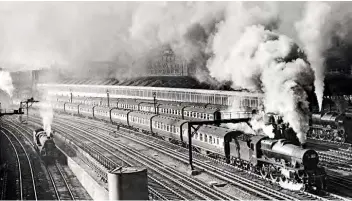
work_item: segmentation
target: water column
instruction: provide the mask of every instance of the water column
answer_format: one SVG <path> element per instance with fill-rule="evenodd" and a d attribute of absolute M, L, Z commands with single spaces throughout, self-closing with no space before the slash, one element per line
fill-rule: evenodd
<path fill-rule="evenodd" d="M 109 198 L 111 200 L 147 200 L 149 199 L 148 195 L 147 168 L 139 167 L 120 167 L 108 172 L 108 176 Z"/>

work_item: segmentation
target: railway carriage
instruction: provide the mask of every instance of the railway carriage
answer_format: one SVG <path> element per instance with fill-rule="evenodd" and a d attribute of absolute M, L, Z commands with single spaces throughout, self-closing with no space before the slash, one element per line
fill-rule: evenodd
<path fill-rule="evenodd" d="M 59 102 L 70 102 L 70 97 L 68 96 L 56 96 L 56 101 Z"/>
<path fill-rule="evenodd" d="M 72 114 L 79 114 L 78 109 L 79 109 L 78 105 L 80 104 L 72 103 L 64 103 L 64 111 L 69 113 Z"/>
<path fill-rule="evenodd" d="M 196 151 L 218 158 L 225 158 L 224 151 L 224 139 L 225 137 L 231 130 L 225 128 L 213 126 L 209 126 L 205 125 L 200 127 L 198 131 L 192 136 L 192 140 L 193 146 L 194 146 Z M 188 127 L 187 123 L 182 126 L 182 133 L 183 139 L 187 144 L 188 142 Z"/>
<path fill-rule="evenodd" d="M 65 102 L 52 102 L 52 106 L 54 110 L 61 111 L 61 112 L 65 110 L 64 109 Z"/>
<path fill-rule="evenodd" d="M 113 123 L 118 124 L 128 125 L 127 117 L 128 115 L 131 111 L 132 110 L 123 109 L 114 108 L 110 109 L 111 120 L 109 120 Z"/>
<path fill-rule="evenodd" d="M 221 114 L 219 110 L 220 109 L 205 108 L 201 108 L 189 106 L 183 108 L 183 119 L 188 119 L 195 120 L 193 119 L 211 120 L 220 120 L 221 118 Z"/>
<path fill-rule="evenodd" d="M 130 100 L 122 99 L 117 102 L 117 108 L 122 109 L 128 109 L 132 110 L 139 111 L 139 106 L 140 102 L 135 101 L 137 100 L 132 99 Z"/>
<path fill-rule="evenodd" d="M 79 104 L 79 106 L 77 107 L 79 107 L 78 111 L 79 115 L 83 115 L 83 116 L 92 118 L 93 116 L 93 107 L 95 106 L 87 105 Z"/>
<path fill-rule="evenodd" d="M 161 136 L 166 140 L 170 141 L 175 140 L 180 140 L 181 131 L 181 127 L 186 121 L 170 117 L 158 115 L 159 116 L 154 116 L 151 120 L 152 127 L 150 131 L 150 132 L 155 133 Z"/>
<path fill-rule="evenodd" d="M 109 121 L 110 121 L 110 108 L 101 106 L 94 106 L 92 107 L 93 113 L 93 117 L 104 120 Z"/>
<path fill-rule="evenodd" d="M 72 99 L 72 103 L 79 104 L 85 104 L 85 101 L 89 98 L 79 97 L 74 97 L 76 98 Z"/>
<path fill-rule="evenodd" d="M 176 118 L 184 119 L 181 117 L 183 116 L 182 113 L 183 106 L 175 105 L 171 105 L 162 104 L 158 105 L 158 113 L 160 114 L 172 116 Z"/>
<path fill-rule="evenodd" d="M 161 105 L 158 103 L 155 104 L 155 106 L 153 102 L 140 102 L 139 105 L 139 110 L 142 111 L 153 113 L 157 113 L 160 112 L 159 106 Z"/>
<path fill-rule="evenodd" d="M 147 131 L 151 131 L 151 119 L 156 115 L 150 113 L 138 111 L 130 111 L 127 116 L 128 126 L 136 128 Z"/>

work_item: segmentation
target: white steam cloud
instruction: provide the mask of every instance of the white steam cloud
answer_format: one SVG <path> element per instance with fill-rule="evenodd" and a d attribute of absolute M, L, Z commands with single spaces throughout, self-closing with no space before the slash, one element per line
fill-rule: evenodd
<path fill-rule="evenodd" d="M 1 90 L 5 91 L 11 98 L 14 89 L 11 76 L 9 72 L 3 71 L 0 70 L 0 90 Z"/>
<path fill-rule="evenodd" d="M 313 81 L 313 72 L 310 67 L 304 59 L 303 54 L 292 40 L 286 36 L 274 32 L 269 30 L 277 24 L 277 16 L 272 13 L 272 8 L 262 10 L 256 7 L 248 10 L 243 7 L 239 6 L 237 12 L 230 12 L 223 23 L 220 24 L 211 45 L 214 55 L 208 62 L 208 67 L 212 76 L 220 80 L 231 80 L 234 86 L 240 86 L 253 89 L 262 90 L 265 94 L 264 101 L 266 112 L 272 112 L 282 115 L 284 121 L 289 123 L 295 131 L 299 140 L 304 144 L 306 137 L 309 106 L 305 89 L 311 85 Z M 271 137 L 272 133 L 270 128 L 263 127 L 263 131 Z"/>
<path fill-rule="evenodd" d="M 40 115 L 42 119 L 43 127 L 44 130 L 47 134 L 49 138 L 50 136 L 51 130 L 51 126 L 53 119 L 53 109 L 51 103 L 48 101 L 42 101 L 44 102 L 40 102 L 39 105 Z"/>
<path fill-rule="evenodd" d="M 318 102 L 320 111 L 322 109 L 322 105 L 324 92 L 324 79 L 325 75 L 324 52 L 328 47 L 329 42 L 326 38 L 326 34 L 328 23 L 327 21 L 330 16 L 331 12 L 331 7 L 327 3 L 321 2 L 307 2 L 304 15 L 302 20 L 295 25 L 300 40 L 303 44 L 303 47 L 307 56 L 311 66 L 314 70 L 315 74 L 315 79 L 314 84 L 315 88 L 315 92 Z"/>

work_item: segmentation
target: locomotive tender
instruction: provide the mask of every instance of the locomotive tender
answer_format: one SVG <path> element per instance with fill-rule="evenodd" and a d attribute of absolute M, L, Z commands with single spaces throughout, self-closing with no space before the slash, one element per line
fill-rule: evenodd
<path fill-rule="evenodd" d="M 277 139 L 271 139 L 265 136 L 257 135 L 250 135 L 239 131 L 235 131 L 227 128 L 212 126 L 201 126 L 197 132 L 192 138 L 194 148 L 197 151 L 203 152 L 216 158 L 225 160 L 226 162 L 257 173 L 276 182 L 289 182 L 299 184 L 308 189 L 320 190 L 326 188 L 326 175 L 324 169 L 318 166 L 319 158 L 318 154 L 313 150 L 303 148 L 287 140 Z M 187 125 L 188 120 L 173 118 L 173 117 L 156 114 L 150 112 L 134 111 L 127 109 L 114 108 L 76 104 L 55 102 L 54 109 L 77 115 L 108 121 L 128 128 L 159 136 L 164 139 L 182 145 L 187 145 L 188 139 Z"/>

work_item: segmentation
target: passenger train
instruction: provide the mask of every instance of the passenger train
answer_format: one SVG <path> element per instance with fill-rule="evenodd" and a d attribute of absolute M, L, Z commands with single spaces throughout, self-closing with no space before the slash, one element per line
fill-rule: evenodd
<path fill-rule="evenodd" d="M 225 160 L 226 162 L 257 173 L 266 178 L 270 178 L 274 182 L 290 182 L 310 190 L 318 191 L 326 188 L 326 174 L 324 168 L 318 166 L 319 157 L 316 151 L 303 148 L 283 139 L 271 139 L 265 136 L 257 135 L 250 135 L 239 131 L 235 131 L 227 128 L 212 126 L 201 126 L 197 133 L 192 136 L 193 144 L 195 151 L 203 152 L 213 157 Z M 108 121 L 126 128 L 158 136 L 163 139 L 180 145 L 187 146 L 188 138 L 188 120 L 174 118 L 172 117 L 141 111 L 134 111 L 123 108 L 113 108 L 57 102 L 53 104 L 54 109 L 63 112 Z"/>
<path fill-rule="evenodd" d="M 215 120 L 235 118 L 252 118 L 252 107 L 242 107 L 241 111 L 231 112 L 227 112 L 227 107 L 218 105 L 205 104 L 197 103 L 182 103 L 167 101 L 159 101 L 159 100 L 155 102 L 146 100 L 126 99 L 111 99 L 107 104 L 107 99 L 97 98 L 83 98 L 75 97 L 72 101 L 73 104 L 88 105 L 93 106 L 116 107 L 122 109 L 127 109 L 139 111 L 151 112 L 157 114 L 162 114 L 168 116 L 179 118 L 187 120 Z M 59 97 L 55 98 L 55 101 L 62 102 L 69 104 L 71 102 L 70 98 L 65 96 L 66 97 Z"/>

